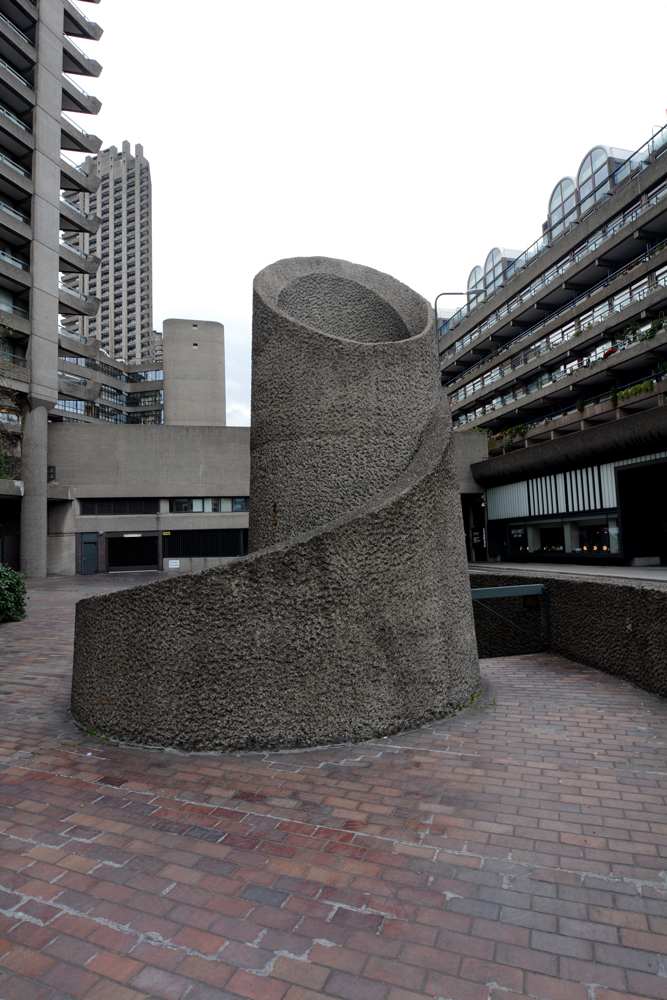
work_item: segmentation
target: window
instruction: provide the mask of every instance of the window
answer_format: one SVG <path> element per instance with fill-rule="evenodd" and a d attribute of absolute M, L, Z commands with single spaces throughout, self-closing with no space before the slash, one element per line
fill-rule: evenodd
<path fill-rule="evenodd" d="M 485 263 L 484 274 L 484 284 L 487 292 L 491 293 L 497 289 L 502 282 L 503 273 L 502 254 L 498 247 L 492 249 L 488 255 Z"/>
<path fill-rule="evenodd" d="M 579 170 L 578 179 L 579 197 L 581 201 L 580 210 L 583 215 L 609 191 L 608 171 L 608 151 L 602 147 L 596 147 L 586 155 Z"/>
<path fill-rule="evenodd" d="M 475 308 L 483 301 L 484 295 L 484 274 L 480 266 L 474 267 L 469 276 L 467 288 L 468 292 L 468 304 L 471 310 Z"/>
<path fill-rule="evenodd" d="M 550 238 L 552 239 L 564 232 L 571 222 L 576 221 L 577 215 L 576 205 L 577 201 L 577 191 L 573 178 L 567 176 L 557 184 L 549 203 L 549 218 Z"/>
<path fill-rule="evenodd" d="M 215 513 L 246 512 L 248 508 L 248 497 L 236 498 L 224 497 L 220 498 L 176 498 L 170 500 L 170 513 Z"/>
<path fill-rule="evenodd" d="M 110 499 L 80 499 L 80 516 L 102 515 L 107 514 L 111 515 L 124 514 L 154 514 L 159 512 L 159 498 L 135 498 L 121 499 L 114 498 Z"/>

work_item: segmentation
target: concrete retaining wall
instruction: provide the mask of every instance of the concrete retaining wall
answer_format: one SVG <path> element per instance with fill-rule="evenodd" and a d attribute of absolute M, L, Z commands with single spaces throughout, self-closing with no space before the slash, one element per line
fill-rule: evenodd
<path fill-rule="evenodd" d="M 647 581 L 619 582 L 612 579 L 583 579 L 579 576 L 526 574 L 514 575 L 475 572 L 470 577 L 472 587 L 507 586 L 544 583 L 549 585 L 553 651 L 575 661 L 623 678 L 652 693 L 667 697 L 667 587 Z M 488 610 L 474 603 L 474 611 L 479 657 L 484 658 L 542 651 L 544 646 L 513 628 Z M 524 609 L 522 598 L 495 599 L 486 602 L 489 608 L 516 622 L 528 631 L 542 636 L 546 634 L 544 599 L 540 596 L 537 609 Z"/>

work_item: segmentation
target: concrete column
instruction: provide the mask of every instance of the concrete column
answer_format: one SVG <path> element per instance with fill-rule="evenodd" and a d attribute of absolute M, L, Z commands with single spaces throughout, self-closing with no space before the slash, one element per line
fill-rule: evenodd
<path fill-rule="evenodd" d="M 48 411 L 44 405 L 36 405 L 25 414 L 22 447 L 22 470 L 25 491 L 21 506 L 21 570 L 28 579 L 41 579 L 46 577 L 47 571 L 47 459 Z"/>

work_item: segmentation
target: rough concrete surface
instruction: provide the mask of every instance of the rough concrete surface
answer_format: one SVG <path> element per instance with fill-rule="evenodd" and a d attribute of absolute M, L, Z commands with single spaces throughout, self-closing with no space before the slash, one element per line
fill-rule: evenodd
<path fill-rule="evenodd" d="M 432 311 L 425 300 L 389 276 L 345 262 L 317 258 L 280 261 L 256 276 L 253 332 L 250 555 L 227 566 L 81 602 L 77 609 L 72 708 L 79 722 L 115 737 L 188 749 L 221 750 L 304 746 L 361 739 L 425 724 L 470 701 L 480 687 L 451 422 L 447 400 L 440 390 Z M 324 332 L 307 324 L 322 320 Z"/>
<path fill-rule="evenodd" d="M 653 581 L 621 581 L 614 579 L 585 579 L 575 576 L 531 573 L 513 576 L 506 572 L 495 574 L 491 571 L 471 573 L 471 587 L 510 586 L 541 583 L 549 585 L 552 644 L 552 652 L 627 680 L 641 688 L 663 697 L 667 697 L 667 586 Z M 537 609 L 524 608 L 522 598 L 504 598 L 485 601 L 486 607 L 474 604 L 475 624 L 479 655 L 484 658 L 539 652 L 546 647 L 538 639 L 546 637 L 545 600 L 539 597 Z M 495 611 L 540 638 L 532 639 L 496 616 Z"/>

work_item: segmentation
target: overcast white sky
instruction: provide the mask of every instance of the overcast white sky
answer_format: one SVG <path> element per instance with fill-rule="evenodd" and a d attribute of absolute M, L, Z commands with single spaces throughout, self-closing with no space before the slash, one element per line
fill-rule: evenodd
<path fill-rule="evenodd" d="M 100 80 L 80 80 L 104 105 L 97 120 L 79 119 L 107 145 L 142 142 L 150 162 L 153 182 L 154 301 L 156 328 L 169 316 L 220 320 L 226 327 L 228 421 L 232 424 L 250 423 L 250 331 L 253 276 L 278 258 L 316 254 L 344 258 L 389 272 L 433 301 L 439 291 L 464 289 L 469 271 L 495 245 L 524 249 L 540 235 L 550 191 L 563 174 L 574 174 L 587 149 L 599 143 L 635 150 L 666 120 L 667 88 L 663 59 L 651 51 L 650 40 L 665 37 L 665 2 L 646 0 L 641 4 L 563 0 L 555 6 L 534 1 L 454 3 L 435 0 L 205 0 L 185 5 L 179 0 L 102 0 L 101 4 L 81 3 L 83 11 L 106 29 L 101 42 L 80 45 L 105 66 Z"/>

